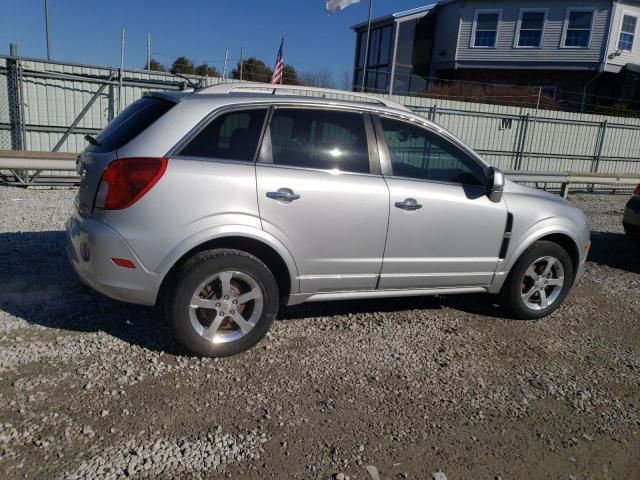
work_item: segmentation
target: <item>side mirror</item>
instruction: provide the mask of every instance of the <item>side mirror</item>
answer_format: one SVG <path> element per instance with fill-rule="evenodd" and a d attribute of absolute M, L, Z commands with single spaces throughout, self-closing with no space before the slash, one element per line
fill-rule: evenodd
<path fill-rule="evenodd" d="M 495 167 L 491 167 L 489 173 L 488 190 L 489 188 L 488 196 L 492 202 L 498 202 L 501 200 L 505 184 L 505 177 L 502 171 Z"/>

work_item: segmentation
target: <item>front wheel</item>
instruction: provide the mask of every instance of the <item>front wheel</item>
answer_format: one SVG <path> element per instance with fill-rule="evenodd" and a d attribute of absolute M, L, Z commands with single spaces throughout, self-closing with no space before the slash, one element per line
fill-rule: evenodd
<path fill-rule="evenodd" d="M 545 241 L 538 241 L 526 250 L 513 267 L 501 292 L 504 307 L 516 318 L 526 320 L 542 318 L 554 312 L 562 303 L 568 294 L 573 282 L 574 274 L 572 261 L 566 250 L 556 243 Z"/>
<path fill-rule="evenodd" d="M 276 316 L 279 303 L 277 284 L 270 270 L 257 257 L 238 250 L 216 249 L 199 253 L 187 261 L 178 273 L 168 296 L 166 306 L 167 317 L 179 342 L 190 351 L 198 355 L 218 357 L 233 355 L 248 349 L 264 337 Z"/>

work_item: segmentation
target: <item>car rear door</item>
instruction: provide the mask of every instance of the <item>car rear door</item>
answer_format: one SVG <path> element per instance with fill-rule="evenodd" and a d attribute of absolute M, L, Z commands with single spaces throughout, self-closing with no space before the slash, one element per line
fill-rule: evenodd
<path fill-rule="evenodd" d="M 381 150 L 381 164 L 390 192 L 390 220 L 380 284 L 381 289 L 483 286 L 491 283 L 498 262 L 507 219 L 507 210 L 503 201 L 494 202 L 488 198 L 486 187 L 487 169 L 464 149 L 442 134 L 416 123 L 389 117 L 376 117 L 374 120 Z"/>
<path fill-rule="evenodd" d="M 298 267 L 301 293 L 310 293 L 326 291 L 375 290 L 381 267 L 387 228 L 389 195 L 385 181 L 380 174 L 374 135 L 369 116 L 355 110 L 302 107 L 281 105 L 274 107 L 256 168 L 258 200 L 263 229 L 278 238 L 292 253 Z"/>

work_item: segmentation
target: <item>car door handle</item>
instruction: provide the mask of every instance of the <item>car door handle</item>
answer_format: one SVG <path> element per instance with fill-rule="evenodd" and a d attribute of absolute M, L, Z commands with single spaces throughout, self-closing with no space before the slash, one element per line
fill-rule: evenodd
<path fill-rule="evenodd" d="M 268 198 L 277 200 L 286 201 L 291 201 L 299 199 L 300 195 L 295 193 L 289 189 L 282 188 L 275 192 L 267 192 L 266 195 Z"/>
<path fill-rule="evenodd" d="M 395 207 L 405 210 L 414 211 L 422 208 L 422 204 L 418 204 L 416 200 L 412 198 L 409 198 L 401 202 L 395 202 Z"/>

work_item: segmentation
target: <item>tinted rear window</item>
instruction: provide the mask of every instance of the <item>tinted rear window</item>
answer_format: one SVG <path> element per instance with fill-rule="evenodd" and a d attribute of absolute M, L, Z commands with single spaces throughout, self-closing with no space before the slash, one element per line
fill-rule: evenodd
<path fill-rule="evenodd" d="M 267 110 L 263 109 L 258 109 L 235 111 L 221 115 L 216 118 L 199 133 L 180 151 L 180 155 L 190 156 L 203 158 L 222 159 L 253 162 Z"/>
<path fill-rule="evenodd" d="M 149 97 L 143 97 L 130 105 L 107 126 L 98 137 L 99 146 L 92 146 L 87 150 L 95 152 L 109 152 L 120 148 L 130 141 L 163 115 L 176 104 L 169 101 L 157 98 Z"/>
<path fill-rule="evenodd" d="M 335 169 L 346 172 L 369 173 L 369 163 L 367 141 L 362 114 L 350 112 L 277 108 L 273 115 L 270 128 L 273 164 L 330 170 Z"/>

